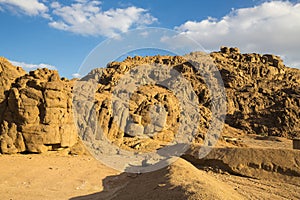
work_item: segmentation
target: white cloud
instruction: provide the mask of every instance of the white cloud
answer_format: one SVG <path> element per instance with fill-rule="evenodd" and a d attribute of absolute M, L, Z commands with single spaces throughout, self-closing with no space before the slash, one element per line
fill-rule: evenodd
<path fill-rule="evenodd" d="M 300 58 L 299 54 L 300 50 L 300 42 L 299 38 L 300 32 L 300 3 L 296 3 L 294 4 L 287 1 L 270 1 L 254 7 L 234 10 L 219 20 L 210 17 L 204 20 L 198 22 L 194 21 L 188 21 L 174 29 L 194 39 L 207 49 L 212 50 L 217 50 L 221 45 L 236 46 L 245 52 L 250 52 L 273 53 L 286 57 L 286 63 L 292 67 L 300 67 Z"/>
<path fill-rule="evenodd" d="M 14 12 L 21 12 L 28 15 L 33 16 L 40 15 L 45 17 L 48 15 L 44 15 L 48 10 L 47 6 L 43 3 L 42 3 L 37 0 L 0 0 L 0 5 L 3 5 L 3 7 L 10 10 Z"/>
<path fill-rule="evenodd" d="M 24 70 L 29 71 L 34 70 L 40 68 L 46 68 L 54 70 L 58 70 L 57 69 L 55 66 L 47 64 L 42 63 L 38 64 L 29 64 L 24 62 L 12 61 L 10 60 L 11 63 L 16 66 L 22 67 Z"/>
<path fill-rule="evenodd" d="M 51 6 L 54 9 L 52 17 L 57 19 L 54 19 L 48 24 L 54 28 L 71 32 L 83 35 L 91 35 L 96 36 L 98 35 L 111 37 L 116 35 L 121 32 L 127 32 L 130 28 L 143 26 L 151 24 L 157 20 L 157 19 L 150 15 L 145 9 L 132 6 L 131 7 L 123 8 L 111 9 L 104 12 L 100 6 L 101 2 L 97 1 L 87 1 L 81 0 L 68 6 L 63 6 L 56 2 L 52 3 Z"/>
<path fill-rule="evenodd" d="M 49 2 L 50 1 L 28 0 L 0 0 L 0 12 L 4 8 L 13 12 L 21 13 L 32 16 L 40 16 L 49 20 L 49 26 L 53 28 L 70 32 L 82 35 L 102 36 L 113 37 L 119 33 L 128 31 L 130 28 L 141 27 L 154 23 L 157 19 L 150 14 L 147 10 L 133 6 L 122 8 L 110 9 L 103 12 L 101 5 L 101 1 L 95 0 L 74 0 L 70 5 L 63 5 L 57 1 Z"/>
<path fill-rule="evenodd" d="M 72 74 L 72 77 L 75 78 L 81 78 L 82 76 L 82 75 L 78 73 L 76 73 Z"/>

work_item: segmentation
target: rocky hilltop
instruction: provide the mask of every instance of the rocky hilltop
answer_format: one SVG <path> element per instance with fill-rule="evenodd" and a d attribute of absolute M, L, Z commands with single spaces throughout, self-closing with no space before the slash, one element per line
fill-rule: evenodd
<path fill-rule="evenodd" d="M 280 57 L 268 54 L 262 55 L 254 53 L 250 54 L 240 54 L 239 50 L 235 48 L 229 48 L 223 47 L 220 52 L 216 52 L 211 54 L 215 61 L 221 73 L 227 91 L 228 107 L 228 112 L 226 121 L 229 125 L 245 131 L 248 133 L 263 134 L 271 136 L 279 136 L 292 138 L 300 136 L 300 115 L 299 111 L 300 101 L 300 73 L 299 69 L 289 68 L 284 65 Z"/>
<path fill-rule="evenodd" d="M 27 73 L 19 67 L 12 66 L 6 59 L 0 58 L 0 121 L 1 153 L 33 152 L 39 153 L 64 148 L 74 152 L 78 143 L 78 138 L 73 118 L 72 101 L 72 94 L 75 81 L 60 78 L 57 71 L 45 69 L 40 69 Z M 286 67 L 278 56 L 271 55 L 249 54 L 241 54 L 237 48 L 222 47 L 219 52 L 214 52 L 210 54 L 221 74 L 226 91 L 227 99 L 227 105 L 226 128 L 230 127 L 246 133 L 292 138 L 300 136 L 300 70 Z M 201 76 L 184 57 L 176 56 L 153 56 L 141 57 L 137 56 L 133 58 L 129 57 L 123 61 L 109 63 L 107 68 L 98 73 L 96 69 L 84 78 L 97 75 L 98 85 L 94 103 L 98 114 L 98 121 L 108 139 L 117 145 L 123 148 L 141 151 L 147 151 L 159 148 L 172 140 L 178 127 L 177 123 L 180 116 L 179 102 L 169 90 L 158 85 L 148 85 L 141 87 L 131 98 L 132 102 L 127 115 L 133 121 L 126 128 L 126 133 L 119 130 L 114 121 L 111 109 L 111 94 L 120 77 L 136 66 L 146 64 L 161 64 L 174 69 L 180 73 L 190 82 L 199 101 L 200 122 L 199 131 L 194 142 L 201 142 L 205 137 L 205 132 L 208 127 L 211 116 L 210 94 Z M 149 114 L 151 106 L 157 106 L 158 115 L 156 116 L 157 122 L 154 127 L 149 125 Z M 119 113 L 119 124 L 122 117 L 125 113 Z M 156 133 L 148 135 L 152 132 Z"/>

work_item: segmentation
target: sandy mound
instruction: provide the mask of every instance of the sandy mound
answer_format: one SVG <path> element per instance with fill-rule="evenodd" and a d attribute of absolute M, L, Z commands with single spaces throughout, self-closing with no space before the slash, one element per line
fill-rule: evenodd
<path fill-rule="evenodd" d="M 175 199 L 244 199 L 239 194 L 230 187 L 228 187 L 225 183 L 219 182 L 213 177 L 202 171 L 200 171 L 192 165 L 183 159 L 179 159 L 169 167 L 158 171 L 139 175 L 129 178 L 119 177 L 108 177 L 106 186 L 108 189 L 100 193 L 85 197 L 73 198 L 73 200 L 86 199 L 113 199 L 115 200 L 120 199 L 125 200 L 134 199 L 138 200 L 139 199 L 149 200 L 156 199 L 164 199 L 168 200 Z M 128 174 L 124 174 L 124 176 L 128 176 Z"/>

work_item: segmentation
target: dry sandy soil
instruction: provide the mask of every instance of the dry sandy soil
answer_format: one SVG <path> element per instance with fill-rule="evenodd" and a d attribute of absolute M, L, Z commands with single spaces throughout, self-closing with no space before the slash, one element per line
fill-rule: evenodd
<path fill-rule="evenodd" d="M 0 189 L 1 199 L 9 199 L 16 200 L 31 199 L 35 200 L 46 199 L 70 199 L 74 200 L 97 199 L 181 199 L 300 199 L 300 193 L 299 189 L 300 183 L 299 178 L 290 182 L 288 177 L 283 179 L 279 177 L 271 179 L 267 177 L 259 179 L 233 175 L 221 169 L 217 170 L 210 167 L 203 168 L 195 166 L 183 159 L 179 159 L 169 167 L 153 172 L 139 175 L 122 173 L 105 166 L 90 156 L 65 156 L 52 152 L 40 155 L 36 154 L 18 155 L 0 155 Z M 243 140 L 249 146 L 256 144 L 259 148 L 267 144 L 277 148 L 285 149 L 291 149 L 291 140 L 281 140 L 274 138 L 254 140 L 250 137 Z M 294 151 L 300 155 L 300 152 Z"/>

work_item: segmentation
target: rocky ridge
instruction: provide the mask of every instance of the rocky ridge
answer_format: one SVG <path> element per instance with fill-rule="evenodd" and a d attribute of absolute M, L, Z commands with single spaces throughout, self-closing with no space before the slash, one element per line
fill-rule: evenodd
<path fill-rule="evenodd" d="M 290 68 L 286 67 L 280 57 L 268 54 L 262 55 L 254 53 L 250 54 L 240 54 L 239 50 L 235 48 L 222 47 L 220 52 L 216 52 L 211 54 L 215 61 L 220 71 L 227 91 L 228 111 L 226 121 L 230 126 L 243 130 L 247 133 L 251 133 L 263 135 L 289 137 L 287 138 L 300 137 L 300 115 L 299 111 L 300 103 L 300 74 L 298 69 Z"/>
<path fill-rule="evenodd" d="M 226 124 L 246 133 L 253 133 L 261 135 L 279 136 L 290 138 L 300 136 L 300 74 L 299 70 L 286 67 L 278 56 L 254 54 L 241 54 L 237 48 L 222 47 L 219 52 L 214 52 L 210 54 L 220 72 L 226 89 L 228 110 L 227 111 Z M 0 95 L 1 153 L 34 152 L 39 153 L 47 151 L 73 147 L 78 141 L 75 124 L 73 119 L 72 102 L 72 90 L 75 81 L 60 78 L 56 70 L 40 69 L 27 73 L 20 68 L 14 67 L 6 60 L 2 58 L 0 62 L 0 81 L 1 85 Z M 95 105 L 99 123 L 108 139 L 120 147 L 137 151 L 147 151 L 159 148 L 172 140 L 177 129 L 176 125 L 180 116 L 178 101 L 170 91 L 158 85 L 149 85 L 142 87 L 132 95 L 128 116 L 130 116 L 131 121 L 126 128 L 126 132 L 120 131 L 116 125 L 115 120 L 112 114 L 111 94 L 119 79 L 132 68 L 144 64 L 159 64 L 175 69 L 185 77 L 191 84 L 199 101 L 200 122 L 199 129 L 195 142 L 199 143 L 204 139 L 211 115 L 210 106 L 210 94 L 202 77 L 184 57 L 176 56 L 153 56 L 141 57 L 137 56 L 133 58 L 129 57 L 122 62 L 113 62 L 108 64 L 107 68 L 98 73 L 96 69 L 84 78 L 97 76 L 98 84 L 95 99 Z M 159 111 L 156 126 L 149 126 L 149 112 L 153 106 Z M 151 130 L 152 134 L 147 134 L 147 130 Z M 121 118 L 124 113 L 119 113 Z"/>

